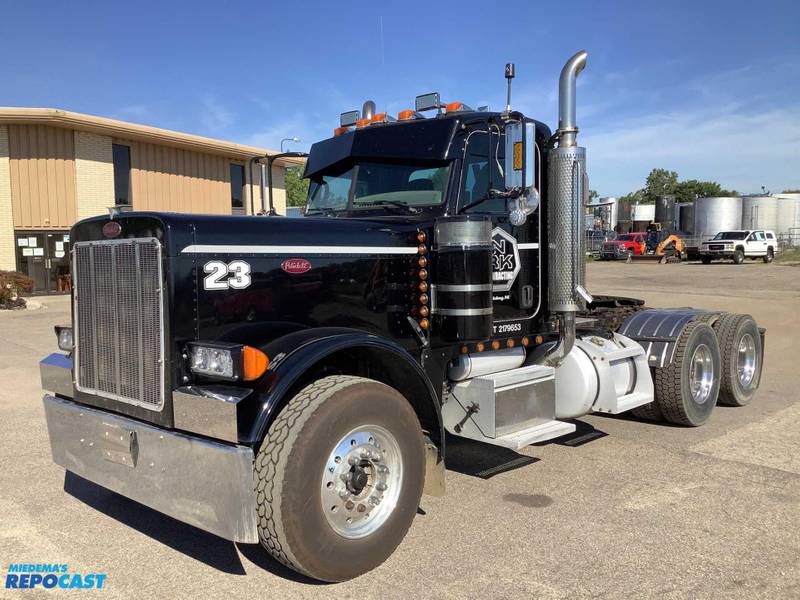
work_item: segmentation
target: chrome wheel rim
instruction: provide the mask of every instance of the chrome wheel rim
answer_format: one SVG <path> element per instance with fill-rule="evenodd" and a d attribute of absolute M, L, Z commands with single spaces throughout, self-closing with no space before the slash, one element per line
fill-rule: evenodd
<path fill-rule="evenodd" d="M 377 531 L 388 519 L 396 507 L 400 495 L 403 470 L 403 461 L 399 445 L 393 435 L 383 427 L 372 425 L 364 425 L 353 430 L 341 439 L 334 447 L 327 460 L 321 483 L 321 497 L 323 513 L 332 529 L 341 536 L 350 539 L 363 538 Z"/>
<path fill-rule="evenodd" d="M 757 364 L 756 346 L 753 338 L 749 333 L 745 333 L 740 340 L 738 347 L 736 367 L 740 385 L 745 389 L 751 387 L 754 382 Z"/>
<path fill-rule="evenodd" d="M 698 404 L 704 404 L 710 397 L 714 381 L 714 371 L 712 354 L 708 346 L 704 344 L 700 344 L 695 349 L 690 360 L 689 385 L 693 400 Z"/>

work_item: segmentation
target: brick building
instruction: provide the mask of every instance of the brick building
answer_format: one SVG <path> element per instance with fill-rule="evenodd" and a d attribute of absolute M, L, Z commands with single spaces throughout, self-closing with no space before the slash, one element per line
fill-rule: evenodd
<path fill-rule="evenodd" d="M 0 108 L 0 270 L 16 270 L 26 273 L 34 279 L 37 293 L 65 291 L 69 264 L 69 229 L 76 221 L 90 216 L 106 214 L 110 208 L 215 214 L 251 214 L 261 209 L 259 169 L 254 169 L 254 181 L 250 180 L 249 158 L 268 154 L 265 149 L 141 125 L 60 110 L 31 108 Z M 273 173 L 274 201 L 278 213 L 285 214 L 284 176 L 286 167 L 303 165 L 297 158 L 276 161 Z"/>

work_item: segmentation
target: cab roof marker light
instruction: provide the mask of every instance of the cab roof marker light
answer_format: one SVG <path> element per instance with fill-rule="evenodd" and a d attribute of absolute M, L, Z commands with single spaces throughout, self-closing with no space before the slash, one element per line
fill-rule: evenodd
<path fill-rule="evenodd" d="M 400 121 L 422 119 L 425 117 L 420 113 L 412 109 L 403 110 L 398 112 L 397 120 Z"/>
<path fill-rule="evenodd" d="M 472 111 L 470 107 L 466 105 L 462 102 L 453 102 L 447 104 L 445 108 L 446 113 Z"/>
<path fill-rule="evenodd" d="M 381 113 L 378 113 L 373 116 L 369 120 L 371 124 L 382 123 L 386 123 L 395 122 L 396 120 L 385 112 Z"/>
<path fill-rule="evenodd" d="M 342 126 L 343 127 L 338 127 L 334 129 L 334 137 L 339 136 L 350 131 L 350 127 Z"/>
<path fill-rule="evenodd" d="M 355 124 L 357 129 L 360 129 L 365 127 L 370 124 L 370 119 L 368 118 L 363 118 L 365 119 L 361 119 L 357 120 Z"/>

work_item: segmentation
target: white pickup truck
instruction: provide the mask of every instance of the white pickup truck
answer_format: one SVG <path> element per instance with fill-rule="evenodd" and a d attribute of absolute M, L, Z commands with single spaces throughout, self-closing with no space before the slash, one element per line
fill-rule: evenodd
<path fill-rule="evenodd" d="M 742 264 L 746 258 L 753 260 L 760 258 L 766 263 L 771 263 L 778 249 L 777 238 L 772 230 L 734 230 L 718 232 L 711 240 L 702 242 L 699 252 L 703 263 L 708 264 L 715 259 L 732 259 L 735 264 Z"/>

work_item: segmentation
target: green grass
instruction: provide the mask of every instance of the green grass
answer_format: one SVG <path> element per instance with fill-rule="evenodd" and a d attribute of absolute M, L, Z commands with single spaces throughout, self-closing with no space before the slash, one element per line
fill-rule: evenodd
<path fill-rule="evenodd" d="M 780 252 L 775 258 L 775 262 L 782 264 L 788 264 L 792 266 L 800 266 L 800 248 L 796 248 Z"/>

